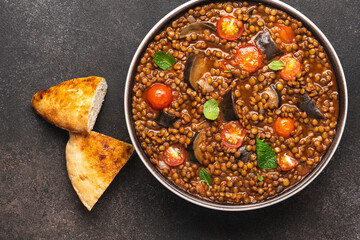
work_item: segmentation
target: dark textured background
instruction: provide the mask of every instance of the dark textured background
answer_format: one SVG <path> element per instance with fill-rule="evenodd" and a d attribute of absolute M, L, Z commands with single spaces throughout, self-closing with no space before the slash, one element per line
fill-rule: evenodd
<path fill-rule="evenodd" d="M 322 174 L 304 190 L 291 198 L 274 206 L 249 212 L 221 212 L 198 207 L 176 196 L 165 188 L 149 173 L 135 153 L 90 213 L 79 200 L 68 178 L 65 163 L 65 147 L 68 136 L 67 132 L 52 126 L 36 115 L 30 105 L 30 100 L 33 94 L 68 79 L 96 74 L 106 78 L 109 85 L 108 93 L 94 130 L 130 142 L 124 122 L 123 101 L 124 84 L 129 64 L 141 40 L 156 22 L 168 12 L 186 0 L 106 0 L 102 1 L 84 0 L 67 1 L 59 0 L 42 0 L 24 1 L 0 0 L 0 178 L 0 239 L 202 239 L 360 239 L 359 147 L 360 122 L 360 73 L 359 60 L 360 2 L 356 0 L 284 0 L 310 18 L 328 37 L 340 57 L 346 74 L 349 91 L 349 113 L 345 133 L 338 149 L 332 160 Z"/>

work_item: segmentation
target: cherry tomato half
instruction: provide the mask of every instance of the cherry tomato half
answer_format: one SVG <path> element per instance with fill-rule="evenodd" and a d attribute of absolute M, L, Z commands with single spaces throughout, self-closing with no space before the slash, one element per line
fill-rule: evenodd
<path fill-rule="evenodd" d="M 282 41 L 283 42 L 287 44 L 293 43 L 295 38 L 295 34 L 293 30 L 290 26 L 287 26 L 283 24 L 276 24 L 274 28 L 277 33 L 278 33 L 280 38 Z"/>
<path fill-rule="evenodd" d="M 284 153 L 281 153 L 277 155 L 277 163 L 280 167 L 282 171 L 288 171 L 296 167 L 299 163 L 295 158 L 291 157 Z"/>
<path fill-rule="evenodd" d="M 258 48 L 254 45 L 244 45 L 246 46 L 241 46 L 237 51 L 235 55 L 235 60 L 242 70 L 246 71 L 250 73 L 254 72 L 259 69 L 262 65 L 263 61 L 263 57 L 261 53 Z"/>
<path fill-rule="evenodd" d="M 274 130 L 278 135 L 283 137 L 286 138 L 290 137 L 291 133 L 291 132 L 295 130 L 295 122 L 293 119 L 289 118 L 277 118 L 275 122 L 274 123 L 273 128 Z"/>
<path fill-rule="evenodd" d="M 171 104 L 173 98 L 172 91 L 170 88 L 165 85 L 157 83 L 151 86 L 146 92 L 145 98 L 149 105 L 155 110 L 161 110 L 167 107 Z"/>
<path fill-rule="evenodd" d="M 246 135 L 246 131 L 238 122 L 234 121 L 225 124 L 221 133 L 221 136 L 222 142 L 226 147 L 231 148 L 238 148 L 241 146 Z"/>
<path fill-rule="evenodd" d="M 296 75 L 301 72 L 301 64 L 298 60 L 294 58 L 290 55 L 289 54 L 280 58 L 281 61 L 284 62 L 284 68 L 279 71 L 280 77 L 285 80 L 290 81 L 290 80 L 292 81 L 296 79 Z"/>
<path fill-rule="evenodd" d="M 172 145 L 166 148 L 163 154 L 163 160 L 165 163 L 166 164 L 171 167 L 175 167 L 181 165 L 185 160 L 186 153 L 184 148 L 183 146 L 179 144 L 174 144 L 176 145 Z"/>
<path fill-rule="evenodd" d="M 224 16 L 220 18 L 220 19 L 217 23 L 217 32 L 220 37 L 220 38 L 232 41 L 237 39 L 240 38 L 244 30 L 244 27 L 242 21 L 237 19 L 237 18 L 230 16 Z"/>

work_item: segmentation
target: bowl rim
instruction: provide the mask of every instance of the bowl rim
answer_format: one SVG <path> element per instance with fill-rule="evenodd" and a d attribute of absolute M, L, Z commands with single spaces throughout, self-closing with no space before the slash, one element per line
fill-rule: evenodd
<path fill-rule="evenodd" d="M 333 141 L 317 166 L 299 182 L 285 191 L 273 197 L 260 202 L 248 204 L 229 204 L 214 202 L 194 196 L 178 187 L 173 183 L 161 174 L 159 170 L 152 164 L 141 147 L 136 135 L 131 110 L 133 80 L 136 74 L 137 66 L 139 61 L 148 45 L 162 28 L 173 19 L 180 15 L 185 13 L 185 11 L 198 5 L 209 4 L 213 2 L 227 2 L 229 1 L 215 0 L 210 1 L 206 0 L 192 0 L 182 4 L 168 13 L 154 25 L 144 38 L 137 49 L 130 64 L 126 80 L 124 98 L 124 106 L 126 123 L 130 138 L 138 155 L 146 167 L 156 179 L 168 189 L 180 197 L 194 204 L 214 210 L 231 211 L 244 211 L 257 209 L 267 207 L 283 201 L 299 192 L 312 182 L 323 170 L 332 158 L 338 146 L 344 131 L 347 116 L 348 106 L 348 95 L 346 81 L 343 69 L 340 61 L 333 47 L 327 38 L 317 26 L 303 14 L 291 6 L 283 2 L 276 0 L 253 0 L 247 2 L 257 3 L 261 3 L 284 11 L 294 18 L 302 22 L 306 28 L 312 32 L 324 48 L 333 67 L 339 92 L 339 112 L 336 133 Z"/>

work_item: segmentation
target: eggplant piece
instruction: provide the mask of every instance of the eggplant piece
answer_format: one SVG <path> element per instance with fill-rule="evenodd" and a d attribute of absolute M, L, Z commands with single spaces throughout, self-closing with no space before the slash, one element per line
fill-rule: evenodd
<path fill-rule="evenodd" d="M 276 108 L 279 108 L 281 101 L 280 95 L 276 88 L 274 84 L 271 84 L 271 85 L 265 88 L 263 93 L 267 93 L 269 97 L 269 99 L 267 101 L 268 104 L 274 104 L 272 105 Z"/>
<path fill-rule="evenodd" d="M 208 30 L 213 33 L 216 33 L 217 31 L 215 25 L 205 22 L 195 22 L 182 29 L 180 33 L 179 38 L 184 38 L 193 33 L 202 32 L 200 31 Z"/>
<path fill-rule="evenodd" d="M 278 48 L 276 44 L 271 37 L 270 32 L 269 34 L 268 30 L 263 30 L 265 31 L 260 31 L 254 38 L 254 40 L 257 46 L 266 56 L 266 60 L 270 61 L 272 59 L 279 55 L 283 54 L 283 52 Z"/>
<path fill-rule="evenodd" d="M 253 12 L 256 8 L 256 6 L 251 6 L 253 7 L 249 7 L 247 13 L 249 16 L 253 14 Z"/>
<path fill-rule="evenodd" d="M 206 139 L 206 134 L 205 130 L 201 130 L 200 132 L 196 133 L 196 134 L 192 139 L 191 143 L 188 146 L 186 150 L 186 153 L 187 159 L 194 160 L 196 159 L 201 165 L 204 159 L 204 154 L 201 150 L 200 148 L 200 144 Z"/>
<path fill-rule="evenodd" d="M 232 90 L 229 90 L 223 97 L 223 99 L 220 105 L 220 109 L 223 117 L 224 122 L 237 121 L 238 119 L 233 97 Z"/>
<path fill-rule="evenodd" d="M 320 110 L 318 109 L 316 105 L 312 100 L 310 96 L 306 93 L 304 94 L 300 94 L 299 98 L 299 102 L 296 104 L 301 110 L 306 112 L 309 116 L 319 119 L 323 119 L 324 117 Z"/>
<path fill-rule="evenodd" d="M 213 65 L 213 61 L 207 58 L 206 58 L 204 53 L 200 53 L 198 54 L 189 56 L 188 60 L 187 60 L 184 72 L 184 76 L 185 82 L 195 90 L 199 90 L 199 87 L 206 92 L 210 92 L 214 91 L 214 88 L 204 79 L 202 79 L 202 77 L 205 73 L 210 72 L 211 68 Z"/>
<path fill-rule="evenodd" d="M 176 116 L 169 114 L 163 111 L 160 111 L 158 114 L 157 118 L 155 120 L 158 124 L 164 127 L 171 128 L 169 127 L 173 127 L 173 124 L 179 119 Z"/>
<path fill-rule="evenodd" d="M 238 160 L 240 161 L 240 160 L 245 163 L 249 161 L 251 154 L 252 153 L 246 150 L 246 146 L 242 146 L 241 148 L 240 146 L 240 156 Z"/>

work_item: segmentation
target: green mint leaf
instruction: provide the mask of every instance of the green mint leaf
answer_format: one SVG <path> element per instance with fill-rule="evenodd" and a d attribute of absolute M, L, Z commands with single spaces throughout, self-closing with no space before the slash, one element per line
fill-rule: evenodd
<path fill-rule="evenodd" d="M 257 177 L 260 182 L 263 181 L 263 177 L 259 174 L 257 172 Z"/>
<path fill-rule="evenodd" d="M 211 185 L 212 184 L 212 180 L 210 175 L 205 169 L 201 169 L 199 173 L 199 175 L 200 179 L 206 183 L 207 185 Z"/>
<path fill-rule="evenodd" d="M 280 70 L 284 68 L 284 62 L 283 62 L 279 60 L 274 60 L 276 61 L 272 61 L 268 66 L 270 69 L 275 71 Z"/>
<path fill-rule="evenodd" d="M 232 73 L 232 70 L 231 69 L 227 69 L 223 72 L 228 73 Z"/>
<path fill-rule="evenodd" d="M 263 169 L 273 169 L 277 167 L 277 158 L 275 153 L 273 149 L 265 142 L 264 141 L 257 138 L 256 139 L 256 150 L 258 166 L 259 167 Z"/>
<path fill-rule="evenodd" d="M 205 102 L 204 106 L 203 111 L 205 117 L 210 120 L 214 120 L 218 118 L 219 114 L 219 109 L 217 101 L 215 99 L 211 99 L 206 102 Z"/>
<path fill-rule="evenodd" d="M 173 56 L 169 53 L 161 51 L 159 51 L 154 53 L 154 57 L 153 57 L 155 62 L 158 66 L 160 68 L 164 70 L 170 70 L 172 65 L 174 65 L 176 62 Z"/>

